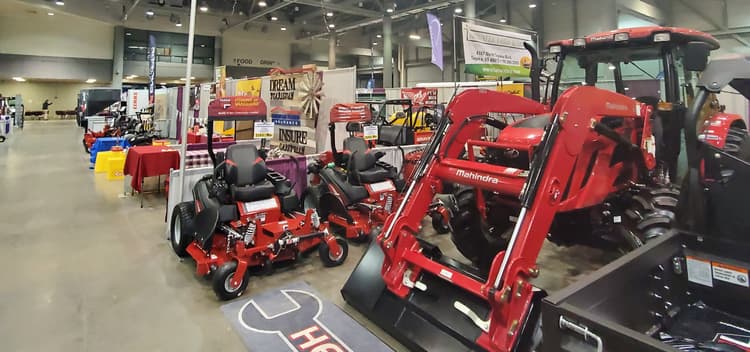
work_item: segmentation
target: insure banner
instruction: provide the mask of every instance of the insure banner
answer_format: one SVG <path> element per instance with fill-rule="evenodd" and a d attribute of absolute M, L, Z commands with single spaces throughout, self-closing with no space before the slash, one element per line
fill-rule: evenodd
<path fill-rule="evenodd" d="M 316 152 L 317 145 L 315 139 L 315 132 L 322 93 L 322 72 L 310 71 L 285 74 L 275 74 L 270 77 L 269 84 L 269 90 L 270 94 L 269 107 L 270 120 L 275 124 L 276 131 L 272 144 L 276 146 L 282 151 L 295 154 L 307 154 Z"/>
<path fill-rule="evenodd" d="M 464 22 L 462 25 L 463 47 L 465 62 L 465 72 L 478 75 L 505 77 L 528 77 L 532 59 L 529 53 L 523 46 L 524 41 L 531 40 L 531 35 L 496 29 Z"/>

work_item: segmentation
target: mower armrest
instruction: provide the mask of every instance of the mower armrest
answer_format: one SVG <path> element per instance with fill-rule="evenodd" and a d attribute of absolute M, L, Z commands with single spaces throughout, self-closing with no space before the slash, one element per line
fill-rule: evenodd
<path fill-rule="evenodd" d="M 374 155 L 376 159 L 377 160 L 378 160 L 384 156 L 386 155 L 386 153 L 382 151 L 377 151 L 373 153 L 375 154 Z"/>

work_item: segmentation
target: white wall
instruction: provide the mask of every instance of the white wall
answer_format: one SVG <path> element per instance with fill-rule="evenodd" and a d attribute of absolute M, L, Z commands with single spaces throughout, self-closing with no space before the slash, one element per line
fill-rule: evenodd
<path fill-rule="evenodd" d="M 50 108 L 51 111 L 60 110 L 71 110 L 75 109 L 78 93 L 81 89 L 97 87 L 96 85 L 81 83 L 41 82 L 28 82 L 0 81 L 0 93 L 4 96 L 14 96 L 20 93 L 23 97 L 23 101 L 26 111 L 34 111 L 41 110 L 43 101 L 48 98 L 53 104 Z"/>
<path fill-rule="evenodd" d="M 10 54 L 105 59 L 113 59 L 113 43 L 114 29 L 113 25 L 57 12 L 55 16 L 48 16 L 45 10 L 40 10 L 35 13 L 15 13 L 11 15 L 0 12 L 0 53 Z"/>
<path fill-rule="evenodd" d="M 277 38 L 277 40 L 268 37 L 261 33 L 257 33 L 242 31 L 226 32 L 222 38 L 222 59 L 224 64 L 230 66 L 237 66 L 236 59 L 252 60 L 253 64 L 242 63 L 241 66 L 265 67 L 289 67 L 291 62 L 291 48 L 290 39 Z M 267 62 L 263 64 L 262 60 Z"/>

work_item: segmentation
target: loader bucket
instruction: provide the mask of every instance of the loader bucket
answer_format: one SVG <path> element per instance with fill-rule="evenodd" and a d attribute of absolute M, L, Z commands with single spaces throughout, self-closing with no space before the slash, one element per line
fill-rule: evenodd
<path fill-rule="evenodd" d="M 469 307 L 483 319 L 487 318 L 489 307 L 486 302 L 450 284 L 446 281 L 428 274 L 423 274 L 419 280 L 427 285 L 426 293 L 415 289 L 406 299 L 399 298 L 387 289 L 382 279 L 381 272 L 384 255 L 377 241 L 371 241 L 367 250 L 341 290 L 342 295 L 346 302 L 411 350 L 416 351 L 461 351 L 482 350 L 475 342 L 482 331 L 471 320 L 454 308 L 454 302 L 459 301 Z M 446 258 L 452 265 L 461 265 Z M 442 256 L 435 246 L 436 255 Z"/>

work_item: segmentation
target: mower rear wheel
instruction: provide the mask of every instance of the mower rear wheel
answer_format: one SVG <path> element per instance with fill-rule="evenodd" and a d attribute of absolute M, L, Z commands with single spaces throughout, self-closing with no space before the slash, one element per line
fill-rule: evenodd
<path fill-rule="evenodd" d="M 218 299 L 223 301 L 232 299 L 240 296 L 245 290 L 249 282 L 249 271 L 246 271 L 239 285 L 235 286 L 230 282 L 234 279 L 238 265 L 236 261 L 229 261 L 220 266 L 213 275 L 212 282 L 212 287 Z"/>
<path fill-rule="evenodd" d="M 325 241 L 325 240 L 321 242 L 318 248 L 319 255 L 322 262 L 326 267 L 332 267 L 341 265 L 346 259 L 348 255 L 348 244 L 346 240 L 337 236 L 335 239 L 337 243 L 340 247 L 341 251 L 338 255 L 334 255 L 331 251 L 330 247 Z"/>
<path fill-rule="evenodd" d="M 170 226 L 170 242 L 174 251 L 178 257 L 188 257 L 187 249 L 188 245 L 194 240 L 194 235 L 195 229 L 193 221 L 195 212 L 195 207 L 193 202 L 183 202 L 176 205 L 173 211 Z"/>

